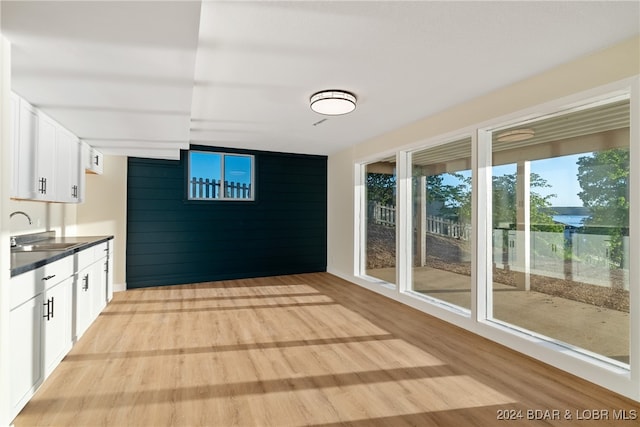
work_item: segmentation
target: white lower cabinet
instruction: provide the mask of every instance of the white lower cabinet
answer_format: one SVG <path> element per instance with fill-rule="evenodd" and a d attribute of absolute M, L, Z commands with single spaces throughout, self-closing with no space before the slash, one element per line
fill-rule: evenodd
<path fill-rule="evenodd" d="M 102 243 L 77 254 L 77 263 L 79 270 L 76 275 L 75 288 L 75 296 L 76 300 L 74 328 L 74 341 L 78 340 L 104 308 L 107 302 L 107 274 L 104 263 L 107 258 L 108 243 Z"/>
<path fill-rule="evenodd" d="M 60 283 L 45 291 L 43 303 L 43 332 L 44 336 L 43 340 L 44 344 L 42 351 L 43 363 L 45 370 L 45 378 L 51 373 L 64 357 L 71 348 L 71 312 L 73 277 L 69 277 Z"/>
<path fill-rule="evenodd" d="M 92 296 L 90 290 L 92 287 L 92 275 L 89 268 L 77 272 L 75 284 L 75 301 L 76 303 L 74 313 L 75 313 L 74 320 L 74 342 L 78 340 L 85 332 L 91 323 L 92 319 Z"/>
<path fill-rule="evenodd" d="M 28 272 L 12 277 L 10 284 L 10 293 L 11 367 L 10 392 L 12 419 L 23 408 L 41 384 L 53 371 L 69 351 L 75 342 L 82 336 L 106 305 L 109 292 L 108 254 L 109 242 L 105 242 L 83 250 L 75 254 Z"/>
<path fill-rule="evenodd" d="M 107 253 L 107 258 L 105 262 L 106 266 L 106 276 L 107 298 L 107 303 L 111 301 L 113 297 L 113 268 L 114 262 L 113 245 L 113 241 L 108 241 L 107 244 L 108 245 L 106 253 Z"/>
<path fill-rule="evenodd" d="M 109 246 L 108 242 L 101 245 L 96 246 L 95 253 L 96 261 L 94 265 L 94 274 L 98 281 L 97 290 L 93 300 L 93 309 L 97 316 L 105 308 L 107 303 L 112 298 L 109 298 L 109 271 Z"/>
<path fill-rule="evenodd" d="M 73 257 L 68 257 L 12 278 L 10 286 L 10 301 L 11 309 L 9 318 L 11 334 L 11 407 L 15 414 L 25 405 L 38 387 L 71 348 L 71 289 L 73 281 Z"/>
<path fill-rule="evenodd" d="M 95 318 L 97 317 L 101 311 L 105 308 L 107 299 L 105 263 L 106 257 L 104 258 L 97 260 L 92 267 L 94 283 L 95 287 L 92 294 L 92 312 Z"/>
<path fill-rule="evenodd" d="M 40 294 L 10 311 L 11 348 L 11 382 L 10 397 L 12 414 L 16 415 L 32 395 L 44 378 L 44 369 L 41 361 L 42 345 L 42 331 L 43 327 L 42 316 L 42 302 L 44 298 L 43 294 Z"/>

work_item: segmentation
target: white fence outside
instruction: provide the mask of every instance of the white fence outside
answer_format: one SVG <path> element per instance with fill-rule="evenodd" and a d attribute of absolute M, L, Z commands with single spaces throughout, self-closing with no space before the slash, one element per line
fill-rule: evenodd
<path fill-rule="evenodd" d="M 370 218 L 374 223 L 392 227 L 395 227 L 396 219 L 396 207 L 392 205 L 385 205 L 375 202 L 370 205 Z"/>
<path fill-rule="evenodd" d="M 193 199 L 218 199 L 223 196 L 222 192 L 224 191 L 224 198 L 241 199 L 247 199 L 251 197 L 251 184 L 226 181 L 205 178 L 200 178 L 192 177 L 189 183 L 191 187 L 190 190 L 190 197 Z"/>
<path fill-rule="evenodd" d="M 530 236 L 531 253 L 530 260 L 530 273 L 534 274 L 562 279 L 569 278 L 574 281 L 606 287 L 612 286 L 611 271 L 616 268 L 620 269 L 624 278 L 624 289 L 629 290 L 628 271 L 628 261 L 622 266 L 612 266 L 610 259 L 610 236 L 604 235 L 587 234 L 576 232 L 572 233 L 566 237 L 562 232 L 549 232 L 531 231 Z M 493 229 L 493 252 L 492 257 L 494 265 L 501 269 L 508 268 L 515 271 L 524 271 L 517 261 L 517 239 L 524 237 L 518 235 L 525 232 Z M 623 247 L 629 248 L 629 237 L 623 237 Z M 565 251 L 571 251 L 570 257 L 566 254 L 571 261 L 565 263 Z M 625 253 L 629 254 L 626 248 Z"/>
<path fill-rule="evenodd" d="M 462 240 L 466 241 L 470 240 L 471 234 L 471 225 L 457 222 L 448 219 L 432 216 L 427 216 L 426 221 L 426 232 L 428 233 L 440 235 Z"/>
<path fill-rule="evenodd" d="M 427 216 L 426 221 L 426 232 L 428 233 L 464 240 L 469 240 L 471 235 L 471 225 L 454 221 L 436 216 Z M 370 205 L 370 218 L 374 223 L 392 227 L 395 227 L 396 217 L 396 207 L 392 205 L 385 205 L 375 202 Z"/>
<path fill-rule="evenodd" d="M 530 273 L 562 279 L 569 278 L 575 281 L 601 286 L 612 286 L 611 274 L 612 268 L 618 268 L 611 265 L 609 254 L 610 250 L 610 236 L 574 232 L 565 236 L 563 232 L 530 231 Z M 524 271 L 517 259 L 517 240 L 524 238 L 521 231 L 497 229 L 492 231 L 492 259 L 495 267 L 502 269 L 508 268 L 515 271 Z M 426 216 L 426 233 L 468 241 L 471 237 L 471 225 L 453 221 L 440 217 Z M 396 222 L 396 206 L 384 205 L 374 202 L 369 205 L 369 217 L 374 223 L 394 227 Z M 624 277 L 624 289 L 629 289 L 628 262 L 620 268 Z M 623 237 L 623 247 L 628 255 L 629 237 Z M 569 257 L 567 251 L 571 252 L 571 262 L 565 262 L 565 256 Z"/>

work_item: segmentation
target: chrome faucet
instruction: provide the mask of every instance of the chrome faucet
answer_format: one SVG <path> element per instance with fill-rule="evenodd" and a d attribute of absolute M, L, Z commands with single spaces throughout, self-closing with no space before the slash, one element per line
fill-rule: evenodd
<path fill-rule="evenodd" d="M 15 215 L 20 214 L 25 216 L 28 220 L 30 225 L 32 224 L 32 221 L 29 215 L 22 211 L 15 211 L 10 214 L 10 218 L 11 218 Z M 17 241 L 15 236 L 10 236 L 10 244 L 12 248 L 16 246 L 17 246 Z"/>
<path fill-rule="evenodd" d="M 30 225 L 32 224 L 32 221 L 29 215 L 22 211 L 16 211 L 10 214 L 10 218 L 17 214 L 21 214 L 25 216 L 28 220 Z"/>

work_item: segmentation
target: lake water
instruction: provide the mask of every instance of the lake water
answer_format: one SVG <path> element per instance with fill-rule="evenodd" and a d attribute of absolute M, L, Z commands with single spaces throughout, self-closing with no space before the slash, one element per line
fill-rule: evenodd
<path fill-rule="evenodd" d="M 589 217 L 586 215 L 554 215 L 553 220 L 560 223 L 572 226 L 579 227 L 583 225 L 583 220 Z"/>

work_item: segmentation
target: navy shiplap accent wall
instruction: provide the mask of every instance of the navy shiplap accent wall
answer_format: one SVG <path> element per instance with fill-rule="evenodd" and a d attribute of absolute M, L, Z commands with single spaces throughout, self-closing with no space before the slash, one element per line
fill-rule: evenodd
<path fill-rule="evenodd" d="M 264 152 L 226 151 L 255 155 L 255 176 L 256 200 L 252 202 L 188 201 L 186 193 L 187 152 L 183 151 L 180 161 L 128 158 L 127 228 L 127 287 L 131 288 L 310 272 L 326 271 L 327 203 L 327 157 Z M 204 147 L 191 147 L 200 150 Z"/>

